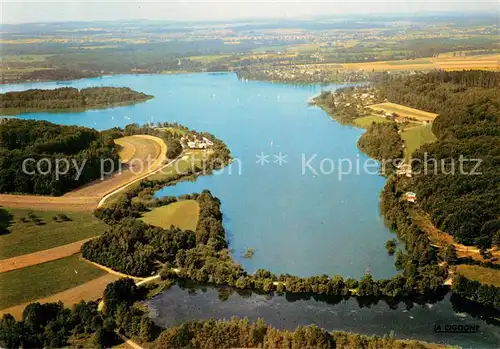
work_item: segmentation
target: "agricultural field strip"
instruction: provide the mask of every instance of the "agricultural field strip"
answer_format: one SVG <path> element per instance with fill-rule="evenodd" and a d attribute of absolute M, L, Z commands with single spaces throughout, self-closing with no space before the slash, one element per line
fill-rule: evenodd
<path fill-rule="evenodd" d="M 22 255 L 6 259 L 0 260 L 0 273 L 2 273 L 48 262 L 67 257 L 79 253 L 81 246 L 92 238 L 88 238 L 76 242 L 40 251 L 24 255 Z"/>
<path fill-rule="evenodd" d="M 108 273 L 95 279 L 63 291 L 54 294 L 48 297 L 35 300 L 40 303 L 46 303 L 62 301 L 67 307 L 77 304 L 80 300 L 93 301 L 101 298 L 105 288 L 108 284 L 119 279 L 120 276 Z M 15 318 L 20 320 L 22 317 L 22 312 L 27 305 L 33 302 L 33 300 L 24 303 L 0 310 L 0 317 L 8 313 L 12 314 Z"/>
<path fill-rule="evenodd" d="M 415 118 L 422 121 L 430 121 L 435 119 L 439 115 L 437 114 L 428 112 L 389 102 L 381 103 L 368 106 L 371 109 L 375 111 L 381 111 L 389 113 L 396 113 L 401 115 L 407 117 Z"/>

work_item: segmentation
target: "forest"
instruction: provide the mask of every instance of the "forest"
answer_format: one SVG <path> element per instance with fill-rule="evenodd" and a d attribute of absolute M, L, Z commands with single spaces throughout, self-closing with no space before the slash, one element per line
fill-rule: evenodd
<path fill-rule="evenodd" d="M 359 138 L 358 145 L 359 149 L 371 157 L 383 162 L 385 166 L 382 171 L 394 171 L 396 160 L 399 160 L 403 158 L 403 142 L 398 133 L 398 128 L 396 124 L 390 123 L 372 123 L 364 134 Z"/>
<path fill-rule="evenodd" d="M 45 121 L 13 119 L 0 123 L 0 193 L 17 193 L 47 195 L 61 195 L 72 189 L 99 178 L 101 174 L 101 159 L 110 159 L 118 169 L 119 158 L 116 147 L 112 139 L 95 130 L 83 127 L 58 125 Z M 67 173 L 56 173 L 55 169 L 57 161 L 63 158 L 78 166 L 69 166 Z M 25 159 L 34 159 L 25 163 L 25 172 L 23 168 L 23 163 Z M 36 162 L 41 159 L 48 159 L 38 163 L 38 170 Z M 60 164 L 62 169 L 66 169 L 64 164 Z M 77 167 L 82 169 L 80 176 Z"/>
<path fill-rule="evenodd" d="M 152 346 L 153 349 L 168 348 L 176 349 L 189 348 L 212 349 L 239 348 L 298 349 L 360 349 L 377 348 L 381 349 L 426 348 L 425 344 L 415 341 L 401 341 L 389 336 L 384 338 L 340 332 L 329 332 L 314 325 L 300 326 L 293 331 L 276 329 L 266 324 L 264 320 L 260 319 L 253 323 L 246 319 L 233 318 L 229 320 L 209 320 L 188 322 L 176 327 L 169 328 L 161 333 Z"/>
<path fill-rule="evenodd" d="M 51 110 L 56 109 L 81 109 L 110 106 L 114 105 L 141 102 L 153 98 L 153 96 L 138 92 L 126 87 L 92 87 L 79 90 L 71 87 L 57 88 L 59 89 L 49 90 L 33 89 L 17 92 L 8 92 L 0 95 L 0 113 L 5 109 Z"/>
<path fill-rule="evenodd" d="M 500 151 L 500 73 L 481 71 L 465 71 L 461 72 L 439 72 L 417 75 L 405 78 L 391 77 L 386 76 L 377 86 L 381 98 L 412 107 L 435 112 L 440 114 L 433 123 L 433 132 L 439 139 L 434 143 L 426 144 L 413 154 L 412 165 L 415 179 L 414 189 L 421 205 L 431 215 L 433 223 L 442 231 L 452 234 L 458 242 L 483 248 L 490 248 L 500 228 Z"/>

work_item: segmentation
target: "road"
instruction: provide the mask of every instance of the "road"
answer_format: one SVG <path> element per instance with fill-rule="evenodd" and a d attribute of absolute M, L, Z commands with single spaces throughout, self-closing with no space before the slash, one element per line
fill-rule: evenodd
<path fill-rule="evenodd" d="M 127 170 L 115 173 L 107 179 L 103 180 L 96 180 L 59 197 L 45 196 L 0 194 L 0 205 L 12 208 L 27 208 L 42 211 L 56 211 L 73 212 L 92 211 L 96 208 L 102 206 L 107 199 L 118 192 L 147 177 L 160 171 L 178 159 L 175 159 L 166 164 L 166 145 L 164 141 L 157 137 L 146 135 L 136 135 L 118 139 L 117 142 L 130 149 L 122 149 L 120 152 L 123 158 L 125 165 L 130 165 Z M 147 168 L 139 168 L 143 164 L 147 164 Z"/>

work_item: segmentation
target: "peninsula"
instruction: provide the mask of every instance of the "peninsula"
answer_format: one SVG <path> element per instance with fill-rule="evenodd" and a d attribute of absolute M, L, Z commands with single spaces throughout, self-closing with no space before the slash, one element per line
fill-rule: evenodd
<path fill-rule="evenodd" d="M 69 87 L 64 87 L 51 90 L 34 89 L 18 92 L 8 92 L 0 95 L 0 115 L 15 115 L 28 112 L 39 112 L 69 110 L 82 110 L 132 104 L 143 102 L 154 97 L 141 92 L 135 91 L 127 87 L 95 87 L 80 89 Z"/>

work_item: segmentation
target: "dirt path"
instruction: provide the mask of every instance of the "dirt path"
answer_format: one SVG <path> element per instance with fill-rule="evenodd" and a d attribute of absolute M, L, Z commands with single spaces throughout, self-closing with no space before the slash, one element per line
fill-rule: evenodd
<path fill-rule="evenodd" d="M 160 138 L 148 135 L 135 135 L 119 139 L 115 142 L 119 143 L 124 139 L 123 146 L 128 148 L 125 155 L 126 157 L 128 169 L 115 173 L 107 179 L 103 180 L 98 180 L 76 189 L 60 197 L 37 196 L 31 195 L 18 195 L 0 194 L 0 205 L 7 207 L 18 208 L 26 208 L 44 211 L 63 211 L 67 212 L 84 211 L 93 211 L 109 194 L 122 190 L 132 184 L 162 169 L 166 160 L 166 143 Z"/>
<path fill-rule="evenodd" d="M 53 248 L 11 258 L 0 260 L 0 273 L 6 272 L 31 266 L 67 257 L 80 252 L 80 249 L 83 244 L 91 239 L 90 238 Z"/>
<path fill-rule="evenodd" d="M 431 242 L 431 246 L 438 248 L 442 248 L 448 245 L 453 245 L 457 252 L 457 257 L 470 257 L 479 261 L 487 261 L 481 256 L 479 248 L 472 246 L 467 246 L 456 242 L 452 236 L 441 231 L 436 227 L 434 225 L 431 220 L 429 215 L 424 212 L 414 210 L 411 214 L 413 220 L 428 236 Z M 492 256 L 500 259 L 500 250 L 497 248 L 488 249 Z"/>
<path fill-rule="evenodd" d="M 136 282 L 142 281 L 146 278 L 132 276 L 116 271 L 110 268 L 83 258 L 82 259 L 82 260 L 90 264 L 94 265 L 94 266 L 103 270 L 111 274 L 124 278 L 130 278 L 134 280 Z"/>
<path fill-rule="evenodd" d="M 20 320 L 22 317 L 22 312 L 27 305 L 34 302 L 45 303 L 62 301 L 66 307 L 70 307 L 78 303 L 82 300 L 91 301 L 101 298 L 105 288 L 108 284 L 119 279 L 119 276 L 112 274 L 107 274 L 91 281 L 61 292 L 57 293 L 45 298 L 31 301 L 11 307 L 0 310 L 0 316 L 4 314 L 11 313 L 16 319 Z"/>
<path fill-rule="evenodd" d="M 129 339 L 120 333 L 118 332 L 115 333 L 121 338 L 119 339 L 123 340 L 126 345 L 133 349 L 144 349 L 144 348 L 135 342 L 130 339 Z"/>
<path fill-rule="evenodd" d="M 97 207 L 101 207 L 105 202 L 107 200 L 114 195 L 120 192 L 139 181 L 143 180 L 144 179 L 161 171 L 165 168 L 169 166 L 180 158 L 183 154 L 184 153 L 180 154 L 177 158 L 172 160 L 166 164 L 155 170 L 142 175 L 137 178 L 107 194 L 98 202 Z"/>

